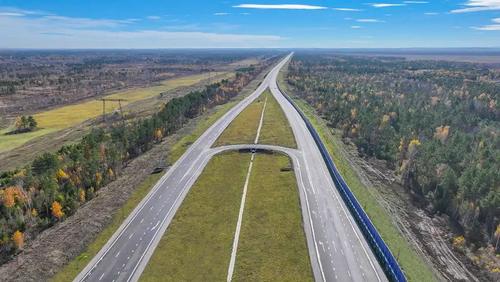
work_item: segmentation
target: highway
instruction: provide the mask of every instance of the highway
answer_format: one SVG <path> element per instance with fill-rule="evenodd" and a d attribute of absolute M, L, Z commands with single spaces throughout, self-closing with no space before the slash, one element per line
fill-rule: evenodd
<path fill-rule="evenodd" d="M 171 167 L 115 233 L 101 250 L 73 281 L 137 281 L 176 212 L 189 190 L 213 155 L 226 150 L 237 150 L 245 148 L 257 148 L 282 152 L 290 156 L 293 162 L 298 184 L 305 232 L 314 275 L 316 281 L 387 281 L 385 275 L 355 222 L 334 186 L 318 148 L 298 113 L 277 88 L 276 79 L 281 67 L 291 58 L 291 54 L 274 67 L 255 91 L 231 109 L 194 142 L 179 160 Z M 254 144 L 229 146 L 211 148 L 218 137 L 236 116 L 259 96 L 266 88 L 270 88 L 272 93 L 283 109 L 290 123 L 299 149 L 294 149 Z"/>

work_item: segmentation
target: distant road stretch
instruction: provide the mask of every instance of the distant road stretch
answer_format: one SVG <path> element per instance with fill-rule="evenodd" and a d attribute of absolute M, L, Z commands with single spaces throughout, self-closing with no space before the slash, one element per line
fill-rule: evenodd
<path fill-rule="evenodd" d="M 305 232 L 314 275 L 316 281 L 387 281 L 383 271 L 336 189 L 320 153 L 309 131 L 298 113 L 277 88 L 276 79 L 280 69 L 291 58 L 292 53 L 274 67 L 255 91 L 230 110 L 210 127 L 184 154 L 167 172 L 125 221 L 100 251 L 73 281 L 137 281 L 187 193 L 213 155 L 227 150 L 256 149 L 277 151 L 288 155 L 292 159 L 299 189 Z M 299 149 L 294 149 L 268 145 L 239 145 L 211 148 L 218 137 L 237 115 L 265 91 L 268 87 L 283 109 L 290 123 Z"/>

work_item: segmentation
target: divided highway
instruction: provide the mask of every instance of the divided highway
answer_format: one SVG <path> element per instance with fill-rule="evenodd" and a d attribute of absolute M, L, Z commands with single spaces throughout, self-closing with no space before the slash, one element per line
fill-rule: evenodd
<path fill-rule="evenodd" d="M 279 151 L 288 155 L 292 158 L 299 188 L 304 225 L 312 267 L 316 281 L 387 281 L 383 271 L 336 189 L 320 153 L 312 137 L 300 115 L 278 90 L 276 80 L 280 69 L 291 58 L 290 54 L 273 68 L 260 85 L 252 94 L 236 105 L 206 131 L 167 172 L 125 221 L 108 242 L 77 277 L 73 281 L 137 281 L 184 198 L 212 156 L 226 150 L 236 150 L 246 148 L 255 148 Z M 229 146 L 210 148 L 218 137 L 236 116 L 259 96 L 266 88 L 270 88 L 272 93 L 285 112 L 297 141 L 298 149 L 294 149 L 254 144 Z"/>

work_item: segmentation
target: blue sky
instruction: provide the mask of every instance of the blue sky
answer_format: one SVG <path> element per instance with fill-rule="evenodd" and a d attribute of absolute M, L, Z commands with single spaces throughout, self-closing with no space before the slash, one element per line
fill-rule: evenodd
<path fill-rule="evenodd" d="M 0 48 L 147 48 L 264 47 L 364 48 L 385 47 L 500 47 L 500 0 L 437 0 L 407 1 L 402 0 L 330 1 L 323 0 L 311 1 L 269 1 L 159 0 L 38 0 L 0 0 Z"/>

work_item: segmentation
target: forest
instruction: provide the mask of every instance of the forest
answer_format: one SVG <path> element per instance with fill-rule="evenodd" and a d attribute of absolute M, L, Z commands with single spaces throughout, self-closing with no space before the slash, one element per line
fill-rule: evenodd
<path fill-rule="evenodd" d="M 170 100 L 162 109 L 151 117 L 125 123 L 119 122 L 105 128 L 95 128 L 77 143 L 64 146 L 55 153 L 43 153 L 27 166 L 0 174 L 0 263 L 4 263 L 17 252 L 22 250 L 26 241 L 33 238 L 42 231 L 74 214 L 78 207 L 94 198 L 99 189 L 115 179 L 130 160 L 138 156 L 184 125 L 187 120 L 201 114 L 210 108 L 226 102 L 237 94 L 266 67 L 276 60 L 270 60 L 266 62 L 245 70 L 238 71 L 234 78 L 206 86 L 203 90 L 191 92 L 184 96 Z"/>
<path fill-rule="evenodd" d="M 337 55 L 326 53 L 303 53 L 295 56 L 290 64 L 287 82 L 294 88 L 294 92 L 313 106 L 332 126 L 340 130 L 345 141 L 354 143 L 361 155 L 386 160 L 387 166 L 399 174 L 403 186 L 413 195 L 412 199 L 435 214 L 446 214 L 460 226 L 468 244 L 476 247 L 489 243 L 499 252 L 500 222 L 500 111 L 498 102 L 500 94 L 500 69 L 480 64 L 438 61 L 410 61 L 403 58 Z"/>

